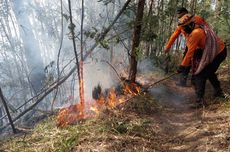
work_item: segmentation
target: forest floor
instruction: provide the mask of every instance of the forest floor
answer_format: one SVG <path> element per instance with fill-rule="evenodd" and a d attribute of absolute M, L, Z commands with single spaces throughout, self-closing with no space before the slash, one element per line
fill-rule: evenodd
<path fill-rule="evenodd" d="M 230 92 L 230 81 L 229 66 L 222 66 L 219 71 L 219 76 L 226 98 L 212 98 L 212 89 L 209 83 L 207 85 L 205 98 L 208 103 L 208 107 L 196 109 L 192 107 L 195 97 L 193 87 L 188 87 L 184 88 L 176 85 L 176 78 L 168 80 L 151 88 L 147 93 L 138 96 L 126 103 L 112 110 L 106 110 L 98 117 L 78 122 L 76 125 L 69 126 L 61 129 L 56 127 L 55 117 L 51 117 L 39 124 L 32 130 L 27 133 L 22 133 L 4 140 L 0 142 L 0 152 L 16 151 L 14 152 L 23 151 L 29 152 L 38 151 L 49 152 L 53 151 L 90 152 L 115 152 L 119 151 L 134 152 L 159 152 L 157 151 L 167 152 L 230 152 L 230 102 L 229 98 Z M 149 74 L 145 76 L 145 83 L 151 83 L 156 81 L 161 78 L 154 75 Z"/>

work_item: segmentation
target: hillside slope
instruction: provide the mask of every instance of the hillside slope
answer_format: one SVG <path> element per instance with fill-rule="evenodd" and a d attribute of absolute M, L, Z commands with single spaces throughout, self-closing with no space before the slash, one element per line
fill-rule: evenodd
<path fill-rule="evenodd" d="M 175 80 L 168 80 L 150 89 L 149 92 L 138 96 L 128 102 L 121 105 L 112 110 L 106 109 L 98 117 L 80 121 L 77 124 L 63 128 L 56 128 L 56 116 L 49 118 L 36 126 L 32 131 L 14 136 L 0 142 L 0 151 L 7 152 L 33 152 L 74 151 L 91 151 L 109 152 L 125 151 L 129 152 L 134 151 L 138 152 L 143 151 L 163 151 L 167 152 L 172 151 L 190 152 L 199 151 L 216 151 L 230 151 L 230 106 L 229 102 L 230 88 L 230 81 L 229 65 L 227 61 L 219 70 L 219 76 L 227 98 L 215 99 L 212 98 L 212 90 L 208 83 L 205 97 L 209 105 L 208 107 L 198 109 L 190 108 L 194 99 L 194 92 L 192 87 L 182 88 L 175 85 Z M 157 77 L 149 76 L 149 83 L 156 81 Z"/>

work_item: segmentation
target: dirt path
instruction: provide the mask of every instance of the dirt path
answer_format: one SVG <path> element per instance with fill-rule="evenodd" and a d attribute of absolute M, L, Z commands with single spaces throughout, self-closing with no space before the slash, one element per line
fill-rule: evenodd
<path fill-rule="evenodd" d="M 175 81 L 171 81 L 157 86 L 150 89 L 150 93 L 155 97 L 163 107 L 161 111 L 151 117 L 156 123 L 154 127 L 158 126 L 159 130 L 156 135 L 156 140 L 159 140 L 159 146 L 161 147 L 161 151 L 174 151 L 189 152 L 187 151 L 196 152 L 194 151 L 206 152 L 217 151 L 226 152 L 230 151 L 230 113 L 226 111 L 225 107 L 221 107 L 221 105 L 216 104 L 204 109 L 196 109 L 192 108 L 192 102 L 194 99 L 194 92 L 192 87 L 183 88 L 175 85 Z M 156 151 L 158 151 L 159 147 L 156 147 Z"/>

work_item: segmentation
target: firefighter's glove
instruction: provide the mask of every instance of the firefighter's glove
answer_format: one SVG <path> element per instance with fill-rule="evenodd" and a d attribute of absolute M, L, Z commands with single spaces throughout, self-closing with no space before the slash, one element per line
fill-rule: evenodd
<path fill-rule="evenodd" d="M 177 72 L 180 73 L 184 72 L 186 69 L 187 68 L 181 65 L 177 68 Z"/>

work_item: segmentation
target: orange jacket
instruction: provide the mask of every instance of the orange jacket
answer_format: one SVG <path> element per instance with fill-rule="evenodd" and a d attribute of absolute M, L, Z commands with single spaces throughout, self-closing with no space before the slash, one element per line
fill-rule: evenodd
<path fill-rule="evenodd" d="M 181 33 L 183 34 L 186 39 L 187 39 L 188 35 L 182 28 L 183 27 L 178 26 L 174 32 L 171 36 L 168 42 L 165 47 L 166 49 L 170 49 L 175 40 L 176 40 Z M 198 16 L 194 16 L 194 20 L 197 25 L 208 25 L 207 23 L 202 17 Z"/>
<path fill-rule="evenodd" d="M 188 47 L 188 51 L 185 56 L 181 64 L 183 66 L 190 66 L 191 61 L 193 57 L 195 50 L 200 49 L 204 49 L 205 47 L 206 40 L 206 36 L 204 30 L 200 28 L 197 28 L 192 31 L 192 32 L 187 38 L 186 46 Z M 222 51 L 224 50 L 225 45 L 223 41 L 219 38 L 218 37 L 218 42 L 217 42 L 219 46 L 218 54 Z"/>

